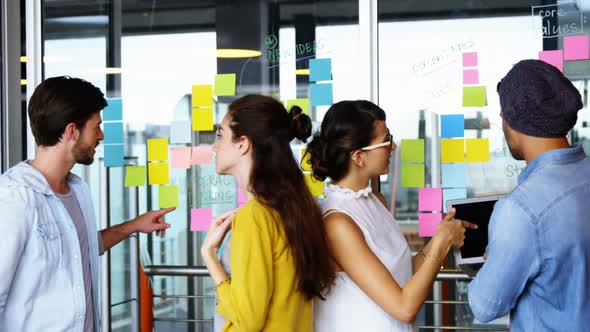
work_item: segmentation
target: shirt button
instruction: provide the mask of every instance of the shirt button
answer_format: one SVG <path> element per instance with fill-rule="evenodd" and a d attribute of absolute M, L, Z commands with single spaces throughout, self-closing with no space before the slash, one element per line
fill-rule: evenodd
<path fill-rule="evenodd" d="M 78 319 L 83 319 L 84 318 L 84 314 L 83 316 L 82 314 L 78 316 L 80 318 Z"/>

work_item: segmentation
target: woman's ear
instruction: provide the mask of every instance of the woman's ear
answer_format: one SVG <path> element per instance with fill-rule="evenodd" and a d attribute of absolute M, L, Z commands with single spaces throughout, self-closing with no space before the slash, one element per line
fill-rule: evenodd
<path fill-rule="evenodd" d="M 236 144 L 238 145 L 238 148 L 241 154 L 244 155 L 248 153 L 250 151 L 251 147 L 251 143 L 250 139 L 246 136 L 242 135 L 238 140 Z"/>
<path fill-rule="evenodd" d="M 364 167 L 365 165 L 365 153 L 361 150 L 355 150 L 351 155 L 351 157 L 352 163 L 358 167 Z"/>

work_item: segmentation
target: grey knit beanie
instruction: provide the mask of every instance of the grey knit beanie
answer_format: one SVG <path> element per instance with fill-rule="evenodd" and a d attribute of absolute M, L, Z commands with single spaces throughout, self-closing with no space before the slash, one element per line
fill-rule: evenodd
<path fill-rule="evenodd" d="M 527 135 L 537 137 L 564 137 L 573 127 L 577 120 L 577 113 L 583 106 L 580 94 L 570 81 L 555 67 L 539 60 L 524 60 L 517 63 L 497 85 L 497 90 L 500 96 L 501 114 L 503 119 L 515 130 Z"/>

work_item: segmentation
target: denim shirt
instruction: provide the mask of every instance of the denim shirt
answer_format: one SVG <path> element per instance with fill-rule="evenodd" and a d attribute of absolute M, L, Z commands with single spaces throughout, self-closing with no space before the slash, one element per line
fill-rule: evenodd
<path fill-rule="evenodd" d="M 59 198 L 54 194 L 43 175 L 30 165 L 30 160 L 18 164 L 0 176 L 0 204 L 2 216 L 0 216 L 0 303 L 0 331 L 83 331 L 85 316 L 85 294 L 79 242 L 75 228 L 69 215 Z M 95 218 L 90 193 L 85 183 L 77 176 L 70 174 L 67 179 L 68 185 L 75 195 L 78 201 L 85 220 L 89 247 L 90 267 L 92 275 L 92 292 L 94 307 L 94 329 L 98 331 L 98 300 L 99 251 Z"/>
<path fill-rule="evenodd" d="M 511 331 L 587 331 L 590 320 L 590 158 L 586 157 L 581 145 L 569 148 L 552 150 L 535 158 L 519 176 L 518 185 L 512 192 L 498 201 L 494 209 L 488 229 L 489 241 L 487 248 L 487 260 L 468 288 L 469 304 L 476 318 L 484 323 L 511 312 Z"/>

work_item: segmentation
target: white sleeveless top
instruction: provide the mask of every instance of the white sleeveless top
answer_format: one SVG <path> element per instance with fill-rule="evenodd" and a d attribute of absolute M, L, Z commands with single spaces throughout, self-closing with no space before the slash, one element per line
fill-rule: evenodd
<path fill-rule="evenodd" d="M 370 186 L 357 192 L 334 185 L 328 184 L 324 191 L 325 195 L 325 201 L 322 205 L 322 209 L 325 216 L 331 212 L 339 212 L 344 213 L 351 217 L 362 231 L 369 247 L 389 271 L 401 288 L 408 282 L 412 275 L 412 258 L 410 249 L 398 225 L 389 212 L 372 192 Z M 405 331 L 413 331 L 414 325 L 400 322 L 386 312 L 366 295 L 350 278 L 345 272 L 338 272 L 335 284 L 324 301 L 318 299 L 314 300 L 314 332 L 330 332 L 334 331 L 347 332 L 370 331 L 374 332 Z"/>

